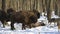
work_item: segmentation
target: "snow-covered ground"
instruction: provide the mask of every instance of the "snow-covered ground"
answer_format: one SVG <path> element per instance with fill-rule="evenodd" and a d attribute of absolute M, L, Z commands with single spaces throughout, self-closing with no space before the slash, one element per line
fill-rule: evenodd
<path fill-rule="evenodd" d="M 60 33 L 58 31 L 58 27 L 57 26 L 55 27 L 49 28 L 51 27 L 45 26 L 41 26 L 29 29 L 30 28 L 26 28 L 26 30 L 21 30 L 22 24 L 21 23 L 19 24 L 15 23 L 14 25 L 16 29 L 17 30 L 10 30 L 10 26 L 7 26 L 4 28 L 3 29 L 1 25 L 0 30 L 0 34 L 55 34 Z M 1 22 L 0 23 L 2 26 Z"/>
<path fill-rule="evenodd" d="M 7 28 L 7 27 L 10 27 L 8 26 L 6 27 L 6 28 L 2 28 L 2 27 L 0 27 L 0 34 L 46 34 L 49 33 L 50 34 L 54 33 L 54 34 L 58 32 L 58 27 L 57 26 L 52 28 L 50 28 L 46 26 L 39 26 L 39 27 L 35 27 L 35 28 L 28 29 L 28 28 L 26 30 L 21 30 L 21 28 L 20 29 L 18 27 L 20 27 L 21 24 L 20 25 L 15 24 L 15 27 L 17 27 L 16 30 L 13 30 L 14 31 L 10 30 L 10 28 Z M 16 26 L 17 25 L 17 26 Z M 18 30 L 19 29 L 19 30 Z"/>
<path fill-rule="evenodd" d="M 17 30 L 10 30 L 10 25 L 8 26 L 4 27 L 6 28 L 1 27 L 3 26 L 1 22 L 0 23 L 0 34 L 60 34 L 60 31 L 58 31 L 58 27 L 57 26 L 51 27 L 50 26 L 48 23 L 47 17 L 42 15 L 41 17 L 40 15 L 40 19 L 39 17 L 38 22 L 42 22 L 46 24 L 46 26 L 41 26 L 29 29 L 30 28 L 26 28 L 26 30 L 21 30 L 22 28 L 22 24 L 21 23 L 19 24 L 15 23 L 14 25 L 16 29 Z M 56 17 L 54 18 L 59 17 L 55 15 L 55 16 L 53 16 L 55 14 L 52 14 L 52 15 L 53 17 L 51 18 L 53 18 Z M 54 25 L 54 23 L 51 24 Z M 10 22 L 8 23 L 10 24 Z M 54 12 L 53 11 L 53 13 L 54 13 Z M 43 14 L 44 14 L 44 13 L 43 12 Z"/>

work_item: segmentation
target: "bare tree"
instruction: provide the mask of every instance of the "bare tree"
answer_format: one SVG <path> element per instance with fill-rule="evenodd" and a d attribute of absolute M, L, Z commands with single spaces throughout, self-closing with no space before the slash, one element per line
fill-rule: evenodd
<path fill-rule="evenodd" d="M 5 0 L 2 0 L 2 10 L 5 11 L 5 6 L 6 8 L 5 4 Z"/>
<path fill-rule="evenodd" d="M 55 14 L 58 15 L 58 11 L 57 0 L 55 0 Z"/>
<path fill-rule="evenodd" d="M 36 0 L 36 9 L 38 9 L 38 0 Z"/>
<path fill-rule="evenodd" d="M 49 21 L 51 18 L 51 11 L 50 6 L 51 0 L 46 0 L 47 2 L 46 7 L 47 13 L 47 17 Z"/>
<path fill-rule="evenodd" d="M 35 4 L 36 2 L 34 0 L 33 9 L 35 9 Z"/>
<path fill-rule="evenodd" d="M 42 0 L 42 4 L 43 12 L 45 12 L 44 4 L 43 1 L 45 0 Z"/>

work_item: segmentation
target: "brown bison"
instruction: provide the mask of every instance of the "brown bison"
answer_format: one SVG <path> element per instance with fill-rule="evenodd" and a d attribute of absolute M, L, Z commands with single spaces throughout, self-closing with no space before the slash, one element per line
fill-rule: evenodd
<path fill-rule="evenodd" d="M 14 23 L 18 22 L 16 23 L 22 23 L 22 29 L 25 29 L 25 25 L 29 26 L 31 29 L 31 24 L 34 23 L 36 23 L 38 18 L 40 17 L 40 13 L 36 10 L 24 10 L 17 12 L 15 11 L 11 8 L 7 10 L 7 12 L 9 15 L 9 19 L 7 19 L 11 21 L 11 30 L 12 30 L 16 29 L 14 27 Z"/>

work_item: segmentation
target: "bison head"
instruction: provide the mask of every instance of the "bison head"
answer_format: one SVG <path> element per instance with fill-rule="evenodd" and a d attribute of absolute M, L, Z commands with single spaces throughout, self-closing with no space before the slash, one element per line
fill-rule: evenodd
<path fill-rule="evenodd" d="M 7 8 L 7 13 L 10 14 L 11 14 L 15 11 L 11 8 L 9 8 L 8 10 Z"/>
<path fill-rule="evenodd" d="M 40 18 L 40 14 L 37 10 L 33 9 L 33 12 L 38 16 L 36 17 Z"/>

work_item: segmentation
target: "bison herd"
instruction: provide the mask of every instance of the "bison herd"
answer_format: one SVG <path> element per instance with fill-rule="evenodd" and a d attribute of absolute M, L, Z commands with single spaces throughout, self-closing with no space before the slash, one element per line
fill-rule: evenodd
<path fill-rule="evenodd" d="M 4 24 L 9 21 L 11 21 L 11 30 L 12 30 L 16 29 L 14 27 L 14 23 L 18 22 L 16 23 L 22 23 L 22 29 L 26 29 L 26 27 L 27 25 L 30 29 L 32 27 L 31 24 L 35 24 L 36 23 L 38 18 L 40 17 L 40 13 L 36 10 L 35 9 L 31 10 L 21 10 L 17 12 L 11 8 L 7 9 L 7 12 L 3 11 L 5 10 L 0 10 L 0 21 L 2 22 L 3 26 L 4 27 L 5 27 Z"/>

